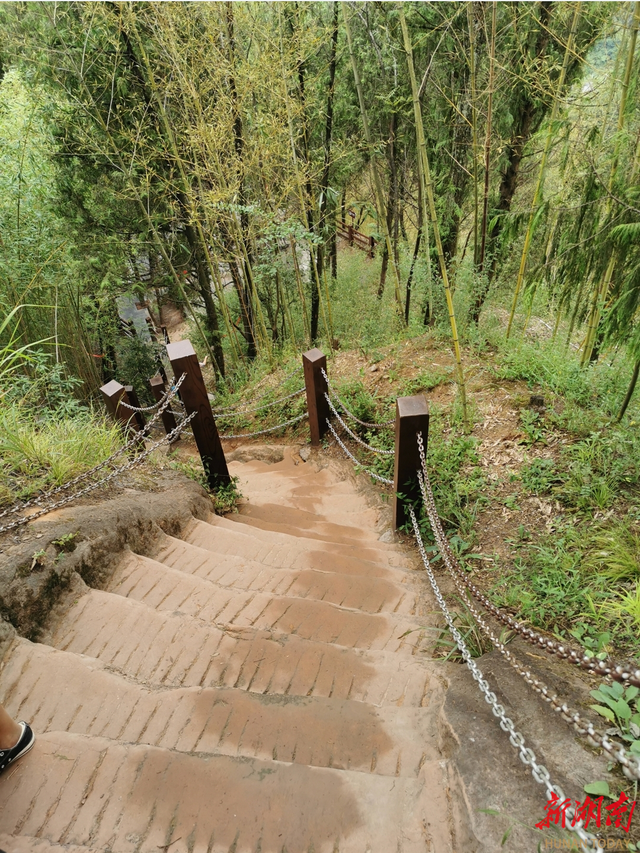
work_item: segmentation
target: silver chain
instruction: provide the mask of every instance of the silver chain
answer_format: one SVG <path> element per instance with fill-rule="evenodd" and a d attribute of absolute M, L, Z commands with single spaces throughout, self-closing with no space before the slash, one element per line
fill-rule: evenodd
<path fill-rule="evenodd" d="M 279 429 L 297 422 L 308 416 L 306 411 L 304 413 L 280 424 L 250 433 L 231 435 L 219 435 L 219 438 L 228 440 L 233 439 L 246 438 L 253 437 L 275 431 Z"/>
<path fill-rule="evenodd" d="M 324 395 L 334 415 L 346 432 L 358 443 L 366 449 L 377 454 L 394 456 L 396 450 L 385 450 L 373 447 L 365 442 L 347 426 L 338 413 L 329 395 L 325 391 Z"/>
<path fill-rule="evenodd" d="M 90 484 L 81 490 L 58 501 L 53 503 L 30 516 L 19 520 L 0 528 L 0 533 L 32 521 L 75 500 L 109 482 L 116 477 L 139 464 L 161 445 L 171 443 L 180 432 L 196 415 L 196 410 L 186 417 L 168 434 L 125 464 L 115 469 L 102 479 Z"/>
<path fill-rule="evenodd" d="M 273 388 L 269 388 L 266 392 L 255 398 L 252 402 L 262 399 L 272 393 L 275 388 L 282 387 L 286 382 L 300 371 L 302 365 L 298 365 L 294 370 L 289 373 Z M 222 409 L 213 413 L 217 416 L 236 411 L 241 404 L 239 403 L 236 405 Z"/>
<path fill-rule="evenodd" d="M 578 667 L 604 677 L 608 676 L 621 683 L 629 683 L 640 688 L 640 670 L 618 664 L 609 659 L 602 661 L 587 656 L 584 652 L 569 648 L 526 627 L 495 605 L 469 580 L 458 564 L 454 554 L 449 547 L 438 515 L 426 467 L 426 462 L 422 434 L 418 433 L 418 443 L 425 486 L 427 511 L 434 526 L 439 528 L 444 539 L 443 550 L 466 586 L 478 602 L 501 622 L 516 632 L 532 645 L 545 650 Z"/>
<path fill-rule="evenodd" d="M 118 457 L 138 443 L 167 409 L 173 397 L 186 377 L 186 373 L 184 373 L 166 398 L 158 411 L 150 421 L 128 441 L 114 452 L 109 458 L 65 483 L 17 506 L 11 507 L 0 513 L 0 518 L 19 512 L 34 506 L 38 506 L 40 502 L 56 495 L 87 479 L 92 475 L 105 467 Z M 30 516 L 23 520 L 19 520 L 13 524 L 0 527 L 0 532 L 6 531 L 27 522 L 34 516 Z"/>
<path fill-rule="evenodd" d="M 329 429 L 337 442 L 345 453 L 358 467 L 363 469 L 365 473 L 372 477 L 374 479 L 388 485 L 393 485 L 393 480 L 387 479 L 364 467 L 359 461 L 349 450 L 341 440 L 328 419 L 327 418 L 326 422 Z"/>
<path fill-rule="evenodd" d="M 451 563 L 444 546 L 445 540 L 442 530 L 438 531 L 432 522 L 432 529 L 444 560 L 445 565 L 467 607 L 482 630 L 491 642 L 532 689 L 537 693 L 579 734 L 585 737 L 590 746 L 603 749 L 612 759 L 621 764 L 625 776 L 632 780 L 640 779 L 640 762 L 626 752 L 623 748 L 595 729 L 592 723 L 581 718 L 578 712 L 570 708 L 541 681 L 531 674 L 494 634 L 473 602 L 465 585 Z M 427 499 L 423 475 L 418 471 L 418 478 L 425 506 L 427 508 Z"/>
<path fill-rule="evenodd" d="M 512 747 L 517 750 L 520 760 L 530 768 L 534 780 L 544 786 L 549 800 L 554 794 L 562 801 L 567 800 L 560 786 L 552 784 L 549 772 L 545 766 L 539 763 L 532 749 L 526 746 L 524 736 L 516 730 L 513 722 L 506 714 L 505 708 L 500 704 L 472 657 L 449 611 L 439 588 L 427 557 L 413 507 L 407 505 L 421 557 L 435 596 L 459 651 L 484 697 L 485 701 L 490 705 L 493 714 L 499 720 L 500 728 L 507 733 Z M 596 837 L 582 829 L 582 821 L 576 821 L 576 825 L 565 827 L 577 835 L 588 849 L 600 849 Z M 566 811 L 567 818 L 575 820 L 575 808 L 571 805 Z"/>
<path fill-rule="evenodd" d="M 324 368 L 320 368 L 324 378 L 330 391 L 336 399 L 348 417 L 365 427 L 373 429 L 382 429 L 395 423 L 395 417 L 382 423 L 370 423 L 362 421 L 349 411 L 333 387 Z"/>
<path fill-rule="evenodd" d="M 260 410 L 271 407 L 288 400 L 301 394 L 306 390 L 304 387 L 286 396 L 251 409 L 237 409 L 225 415 L 223 411 L 214 411 L 213 413 L 216 417 L 225 418 L 229 418 L 244 414 L 254 413 Z"/>

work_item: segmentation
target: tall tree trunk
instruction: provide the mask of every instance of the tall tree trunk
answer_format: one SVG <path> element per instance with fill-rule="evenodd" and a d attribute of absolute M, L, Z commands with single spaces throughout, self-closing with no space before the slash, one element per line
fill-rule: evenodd
<path fill-rule="evenodd" d="M 416 137 L 418 153 L 418 172 L 422 187 L 425 225 L 428 215 L 426 205 L 427 199 L 432 223 L 434 239 L 437 251 L 450 321 L 457 372 L 457 378 L 465 432 L 470 431 L 467 406 L 465 381 L 455 313 L 445 257 L 440 234 L 424 131 L 418 86 L 415 74 L 412 46 L 402 6 L 399 6 L 399 13 L 412 91 L 416 131 Z"/>
<path fill-rule="evenodd" d="M 396 305 L 401 316 L 402 308 L 399 273 L 391 244 L 391 238 L 384 213 L 385 209 L 382 184 L 376 162 L 361 82 L 353 46 L 351 31 L 346 5 L 342 5 L 343 16 L 348 43 L 355 85 L 357 90 L 366 144 L 370 154 L 374 180 L 378 221 L 384 228 L 384 236 L 388 254 L 394 261 L 393 263 Z"/>
<path fill-rule="evenodd" d="M 252 251 L 249 230 L 249 217 L 246 207 L 244 156 L 244 138 L 243 125 L 235 79 L 236 51 L 234 24 L 233 2 L 226 2 L 225 6 L 229 52 L 230 73 L 227 78 L 232 107 L 234 143 L 237 164 L 236 169 L 238 181 L 238 200 L 240 208 L 240 229 L 243 246 L 243 281 L 238 284 L 234 276 L 234 283 L 239 293 L 241 288 L 244 334 L 248 346 L 247 355 L 251 360 L 256 357 L 257 351 L 251 295 L 252 269 Z"/>
<path fill-rule="evenodd" d="M 629 386 L 616 421 L 620 422 L 624 416 L 634 392 L 640 372 L 640 360 L 636 360 Z"/>
<path fill-rule="evenodd" d="M 499 245 L 504 223 L 504 217 L 509 213 L 519 180 L 521 163 L 526 145 L 530 138 L 537 130 L 543 117 L 538 108 L 535 89 L 526 94 L 514 118 L 514 123 L 510 139 L 506 149 L 507 163 L 501 178 L 499 190 L 499 199 L 496 211 L 497 215 L 488 235 L 488 253 L 491 259 L 491 265 L 488 272 L 489 281 L 495 275 L 499 258 Z M 549 22 L 552 6 L 551 0 L 543 0 L 540 4 L 540 25 L 538 35 L 531 60 L 533 66 L 544 56 L 549 39 Z"/>
<path fill-rule="evenodd" d="M 387 145 L 390 173 L 390 183 L 386 209 L 386 232 L 393 235 L 392 247 L 394 262 L 397 266 L 398 259 L 397 250 L 397 231 L 394 227 L 394 223 L 397 223 L 397 179 L 395 146 L 396 116 L 395 111 L 390 117 L 388 147 Z M 377 292 L 378 299 L 382 298 L 384 291 L 388 266 L 390 249 L 386 242 L 383 251 L 379 284 Z"/>
<path fill-rule="evenodd" d="M 557 115 L 570 57 L 573 51 L 573 45 L 580 15 L 581 3 L 576 2 L 571 28 L 564 55 L 563 63 L 555 94 L 544 148 L 539 168 L 539 172 L 525 238 L 506 334 L 506 338 L 509 338 L 515 314 L 520 290 L 523 282 L 525 269 L 537 211 L 537 207 L 543 190 L 547 158 L 555 131 L 554 125 Z"/>
<path fill-rule="evenodd" d="M 200 244 L 196 230 L 191 224 L 185 224 L 185 233 L 191 252 L 197 275 L 199 292 L 203 299 L 206 317 L 206 322 L 205 326 L 209 337 L 209 342 L 213 351 L 217 370 L 221 376 L 225 375 L 224 355 L 220 333 L 216 306 L 211 289 L 211 284 L 203 248 Z"/>
<path fill-rule="evenodd" d="M 333 116 L 338 37 L 338 2 L 332 2 L 333 12 L 333 19 L 331 43 L 331 55 L 329 69 L 329 86 L 327 100 L 324 142 L 324 155 L 323 170 L 320 183 L 321 201 L 320 205 L 319 232 L 323 242 L 318 246 L 316 259 L 318 280 L 323 281 L 326 248 L 332 238 L 335 243 L 335 217 L 330 224 L 331 234 L 328 241 L 327 236 L 328 219 L 327 213 L 330 208 L 328 202 L 328 192 L 330 176 Z M 318 318 L 316 315 L 316 335 L 317 333 Z"/>
<path fill-rule="evenodd" d="M 418 212 L 418 223 L 417 232 L 411 264 L 406 287 L 405 314 L 405 322 L 408 326 L 410 311 L 410 307 L 412 284 L 413 275 L 415 266 L 419 253 L 423 227 L 423 218 L 422 205 L 419 203 Z"/>

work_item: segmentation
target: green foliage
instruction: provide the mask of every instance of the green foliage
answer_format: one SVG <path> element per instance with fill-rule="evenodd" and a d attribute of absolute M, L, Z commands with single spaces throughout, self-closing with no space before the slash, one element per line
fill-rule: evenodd
<path fill-rule="evenodd" d="M 160 345 L 151 341 L 144 341 L 137 335 L 131 338 L 127 337 L 122 338 L 117 348 L 118 376 L 123 385 L 132 385 L 136 391 L 141 405 L 151 405 L 155 400 L 151 392 L 148 380 L 157 373 L 160 356 L 162 350 Z"/>
<path fill-rule="evenodd" d="M 0 502 L 5 505 L 32 497 L 40 492 L 61 484 L 93 467 L 113 454 L 124 442 L 119 428 L 86 409 L 71 416 L 52 412 L 50 416 L 38 420 L 34 411 L 18 404 L 4 404 L 0 410 Z"/>
<path fill-rule="evenodd" d="M 523 487 L 526 491 L 536 495 L 544 494 L 549 492 L 554 484 L 558 483 L 558 475 L 556 469 L 556 464 L 553 459 L 545 458 L 537 458 L 527 465 L 523 465 L 520 471 L 520 475 Z"/>
<path fill-rule="evenodd" d="M 215 512 L 220 515 L 223 515 L 238 511 L 237 507 L 243 497 L 238 485 L 239 481 L 239 477 L 232 477 L 228 485 L 219 487 L 213 494 Z"/>
<path fill-rule="evenodd" d="M 492 651 L 493 647 L 491 643 L 477 624 L 472 613 L 462 597 L 454 596 L 455 603 L 453 613 L 453 621 L 455 626 L 460 633 L 472 657 L 477 658 L 486 653 Z M 464 662 L 461 654 L 448 626 L 444 626 L 434 644 L 434 653 L 436 657 L 440 657 L 457 662 Z"/>
<path fill-rule="evenodd" d="M 640 703 L 638 699 L 640 689 L 634 686 L 624 687 L 616 681 L 610 685 L 601 684 L 597 690 L 590 691 L 590 695 L 599 703 L 589 706 L 607 720 L 616 728 L 618 737 L 626 743 L 630 752 L 640 755 Z"/>

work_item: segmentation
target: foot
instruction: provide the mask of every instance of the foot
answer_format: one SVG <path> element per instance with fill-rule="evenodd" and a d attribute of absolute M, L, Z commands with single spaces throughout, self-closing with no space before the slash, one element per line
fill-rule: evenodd
<path fill-rule="evenodd" d="M 20 722 L 21 733 L 19 738 L 14 747 L 8 749 L 0 750 L 0 774 L 12 763 L 24 755 L 32 748 L 35 741 L 35 737 L 29 725 L 24 722 Z"/>

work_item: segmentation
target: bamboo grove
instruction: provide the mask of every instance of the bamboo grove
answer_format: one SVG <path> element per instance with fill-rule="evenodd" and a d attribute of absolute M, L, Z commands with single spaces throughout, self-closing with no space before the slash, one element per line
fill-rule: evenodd
<path fill-rule="evenodd" d="M 350 217 L 378 242 L 376 299 L 385 300 L 397 330 L 443 324 L 451 337 L 463 410 L 466 389 L 460 340 L 479 325 L 489 304 L 504 311 L 507 336 L 523 335 L 535 311 L 550 316 L 554 335 L 586 368 L 610 347 L 627 347 L 635 364 L 624 412 L 640 370 L 640 201 L 637 190 L 640 155 L 637 37 L 640 3 L 543 2 L 318 2 L 141 2 L 1 3 L 0 132 L 2 136 L 0 295 L 4 315 L 21 304 L 12 335 L 55 348 L 55 358 L 91 388 L 116 370 L 117 300 L 122 292 L 153 293 L 184 307 L 219 377 L 229 379 L 257 358 L 275 361 L 282 347 L 338 346 L 342 256 L 335 226 Z"/>

